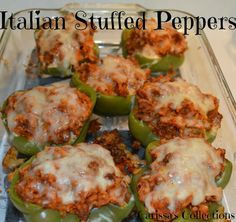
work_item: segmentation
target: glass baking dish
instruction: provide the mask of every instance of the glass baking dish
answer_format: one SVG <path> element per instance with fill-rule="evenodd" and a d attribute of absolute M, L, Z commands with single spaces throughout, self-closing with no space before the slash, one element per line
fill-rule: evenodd
<path fill-rule="evenodd" d="M 236 131 L 236 104 L 210 45 L 204 33 L 198 36 L 194 35 L 193 30 L 191 34 L 186 36 L 188 43 L 188 48 L 185 61 L 178 71 L 183 78 L 190 82 L 195 84 L 203 91 L 214 95 L 218 97 L 220 101 L 220 111 L 223 115 L 222 126 L 214 143 L 215 147 L 221 147 L 226 149 L 226 156 L 235 165 L 236 137 L 234 136 Z M 0 41 L 0 103 L 1 105 L 9 94 L 16 90 L 27 88 L 41 84 L 45 84 L 49 82 L 58 80 L 53 78 L 47 79 L 39 78 L 34 75 L 27 74 L 25 70 L 32 55 L 32 51 L 35 47 L 34 36 L 33 38 L 34 30 L 15 30 L 13 31 L 8 28 L 3 34 Z M 70 4 L 60 9 L 40 9 L 40 16 L 59 16 L 62 11 L 76 11 L 80 9 L 85 11 L 89 14 L 94 13 L 95 16 L 104 17 L 109 17 L 112 11 L 125 11 L 127 16 L 138 17 L 141 12 L 145 11 L 147 16 L 151 17 L 154 16 L 153 12 L 138 5 L 126 4 Z M 14 209 L 8 199 L 7 194 L 7 185 L 6 174 L 0 165 L 0 222 L 13 222 L 24 221 L 18 211 Z M 121 30 L 105 30 L 95 33 L 95 39 L 99 46 L 102 56 L 108 53 L 121 53 L 119 46 Z M 235 195 L 236 191 L 235 168 L 234 166 L 233 174 L 229 183 L 224 192 L 223 203 L 225 207 L 225 212 L 232 213 L 236 213 L 236 202 Z M 128 130 L 127 121 L 127 117 L 115 117 L 113 118 L 100 118 L 103 123 L 102 130 L 118 129 L 121 130 Z M 6 133 L 0 122 L 0 158 L 1 162 L 9 146 Z M 171 13 L 173 17 L 193 16 L 185 12 L 174 10 L 166 10 Z M 23 16 L 27 18 L 29 9 L 16 13 L 15 16 Z"/>

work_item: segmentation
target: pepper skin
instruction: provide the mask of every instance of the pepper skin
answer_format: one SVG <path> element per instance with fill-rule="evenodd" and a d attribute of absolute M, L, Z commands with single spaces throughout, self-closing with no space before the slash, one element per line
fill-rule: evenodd
<path fill-rule="evenodd" d="M 216 179 L 216 182 L 217 186 L 222 187 L 223 190 L 227 185 L 230 179 L 232 172 L 232 167 L 233 169 L 232 165 L 231 161 L 230 161 L 227 159 L 225 159 L 224 166 L 224 170 L 222 174 L 221 176 L 220 174 L 220 177 Z"/>
<path fill-rule="evenodd" d="M 180 66 L 181 66 L 184 61 L 184 57 L 183 55 L 179 56 L 173 55 L 168 55 L 161 57 L 155 58 L 147 57 L 139 53 L 137 53 L 133 55 L 139 63 L 142 68 L 148 68 L 153 72 L 166 72 L 170 70 L 171 69 L 176 69 Z M 120 44 L 122 49 L 123 56 L 126 57 L 128 56 L 128 53 L 125 47 L 126 45 L 126 43 L 130 36 L 133 30 L 131 29 L 124 29 L 122 33 L 121 42 Z"/>
<path fill-rule="evenodd" d="M 138 120 L 135 116 L 134 111 L 131 111 L 128 118 L 129 129 L 132 135 L 138 140 L 145 146 L 146 146 L 153 141 L 158 140 L 158 141 L 160 140 L 159 136 L 155 135 L 151 130 L 149 126 L 143 121 L 142 120 Z M 216 136 L 216 131 L 211 130 L 206 132 L 204 136 L 207 142 L 212 143 L 214 140 Z"/>
<path fill-rule="evenodd" d="M 128 115 L 130 113 L 132 104 L 132 99 L 133 101 L 134 96 L 129 96 L 125 97 L 119 96 L 113 96 L 105 95 L 101 93 L 97 92 L 97 97 L 96 104 L 94 108 L 94 112 L 99 115 L 112 116 Z M 86 85 L 80 80 L 79 75 L 80 74 L 76 73 L 72 76 L 71 84 L 75 86 L 79 86 L 82 84 Z M 90 86 L 86 86 L 89 88 L 95 92 Z"/>
<path fill-rule="evenodd" d="M 159 144 L 159 141 L 154 141 L 149 144 L 148 145 L 145 150 L 145 157 L 147 164 L 151 164 L 152 162 L 152 158 L 151 153 L 152 149 L 156 148 Z"/>
<path fill-rule="evenodd" d="M 128 117 L 128 121 L 129 129 L 132 135 L 138 140 L 145 146 L 147 146 L 150 142 L 155 141 L 159 141 L 159 137 L 154 134 L 145 122 L 139 120 L 134 116 L 134 112 L 132 111 L 131 111 Z"/>
<path fill-rule="evenodd" d="M 137 190 L 137 185 L 139 180 L 141 176 L 147 173 L 148 173 L 149 169 L 147 168 L 148 167 L 141 169 L 137 174 L 133 176 L 131 184 L 131 187 L 134 195 L 136 207 L 138 211 L 139 215 L 140 218 L 142 222 L 153 222 L 155 221 L 152 217 L 147 211 L 144 204 L 139 200 L 139 198 Z M 190 218 L 191 211 L 188 209 L 186 207 L 180 215 L 171 215 L 173 220 L 172 222 L 214 222 L 214 220 L 215 219 L 211 218 L 207 220 L 200 219 L 196 219 Z M 219 204 L 214 202 L 210 202 L 208 206 L 209 206 L 209 215 L 213 215 L 213 214 L 218 212 L 218 208 L 219 210 L 222 206 Z"/>
<path fill-rule="evenodd" d="M 19 152 L 28 156 L 31 156 L 44 149 L 45 146 L 50 145 L 49 143 L 43 144 L 38 144 L 33 141 L 29 141 L 28 139 L 23 136 L 16 135 L 15 133 L 10 132 L 7 122 L 7 117 L 4 111 L 7 105 L 7 99 L 3 104 L 1 111 L 2 113 L 2 118 L 1 116 L 4 125 L 8 133 L 10 142 Z M 80 133 L 76 140 L 72 141 L 71 144 L 73 144 L 84 141 L 85 138 L 89 127 L 90 122 L 88 117 L 80 131 Z M 96 102 L 96 94 L 90 89 L 85 85 L 81 84 L 82 85 L 75 87 L 77 88 L 82 92 L 83 92 L 88 95 L 91 99 L 93 105 L 92 108 L 93 109 Z"/>
<path fill-rule="evenodd" d="M 15 174 L 11 183 L 9 191 L 9 195 L 10 199 L 15 207 L 21 212 L 22 212 L 27 222 L 79 222 L 81 221 L 77 215 L 73 214 L 69 214 L 62 216 L 59 211 L 55 210 L 48 209 L 44 209 L 40 206 L 33 204 L 24 202 L 18 195 L 15 190 L 15 186 L 19 179 L 19 168 L 15 173 Z M 106 205 L 100 208 L 96 208 L 91 211 L 89 216 L 87 222 L 120 222 L 130 214 L 135 204 L 134 198 L 131 194 L 130 201 L 126 205 L 122 207 L 116 206 L 112 204 Z M 32 156 L 28 161 L 21 165 L 20 169 L 31 163 L 34 160 L 35 156 Z"/>

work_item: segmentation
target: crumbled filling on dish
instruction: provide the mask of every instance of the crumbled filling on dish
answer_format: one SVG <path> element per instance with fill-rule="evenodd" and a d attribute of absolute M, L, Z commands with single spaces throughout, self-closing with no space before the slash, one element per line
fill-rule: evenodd
<path fill-rule="evenodd" d="M 155 30 L 157 27 L 157 21 L 153 18 L 146 20 L 145 25 L 146 23 L 146 30 L 140 29 L 136 29 L 132 30 L 130 37 L 126 40 L 125 47 L 129 55 L 133 55 L 139 53 L 146 57 L 155 58 L 162 57 L 166 55 L 174 55 L 178 56 L 183 55 L 187 48 L 187 43 L 185 39 L 183 34 L 174 29 L 171 25 L 167 23 L 163 25 L 163 30 Z M 142 22 L 138 25 L 142 26 Z"/>
<path fill-rule="evenodd" d="M 18 154 L 19 154 L 17 150 L 15 149 L 17 148 L 11 147 L 10 148 L 5 155 L 3 159 L 2 164 L 3 167 L 6 172 L 10 172 L 15 170 L 17 168 L 23 163 L 24 163 L 25 159 L 19 156 Z"/>
<path fill-rule="evenodd" d="M 202 93 L 197 86 L 191 84 L 180 78 L 173 79 L 168 76 L 162 76 L 158 78 L 153 78 L 147 81 L 140 90 L 137 91 L 137 102 L 138 106 L 135 112 L 135 116 L 139 119 L 144 121 L 152 128 L 154 132 L 162 138 L 170 139 L 177 136 L 182 137 L 203 137 L 207 131 L 210 130 L 215 133 L 220 126 L 222 116 L 218 111 L 219 104 L 217 98 L 211 95 Z"/>
<path fill-rule="evenodd" d="M 86 29 L 82 30 L 77 30 L 76 28 L 79 24 L 81 28 L 85 25 L 83 23 L 76 20 L 72 14 L 69 14 L 64 17 L 65 19 L 65 29 L 53 30 L 55 29 L 41 29 L 36 31 L 35 34 L 38 58 L 43 70 L 54 67 L 63 68 L 70 68 L 74 71 L 78 70 L 80 63 L 85 61 L 96 62 L 98 58 L 95 51 L 95 46 L 93 37 L 94 35 L 94 30 L 88 25 Z M 52 25 L 56 26 L 56 21 L 52 19 L 53 24 Z M 58 23 L 63 22 L 60 19 Z"/>
<path fill-rule="evenodd" d="M 184 208 L 188 207 L 196 209 L 196 207 L 203 213 L 208 213 L 207 201 L 216 202 L 221 201 L 222 195 L 222 188 L 217 186 L 215 180 L 217 176 L 221 174 L 224 169 L 224 164 L 223 166 L 225 151 L 222 149 L 216 149 L 202 139 L 200 138 L 190 138 L 186 139 L 176 138 L 155 148 L 150 152 L 154 160 L 151 165 L 151 171 L 141 177 L 138 183 L 138 192 L 140 200 L 144 203 L 149 213 L 153 213 L 157 212 L 161 214 L 178 215 Z"/>
<path fill-rule="evenodd" d="M 142 159 L 141 161 L 138 156 L 130 152 L 122 140 L 121 136 L 118 131 L 119 130 L 114 130 L 110 131 L 105 131 L 101 136 L 97 137 L 94 141 L 95 144 L 98 144 L 109 150 L 112 156 L 117 167 L 125 174 L 129 174 L 137 172 L 145 163 Z"/>
<path fill-rule="evenodd" d="M 16 192 L 24 201 L 36 204 L 48 208 L 61 211 L 63 213 L 74 213 L 78 215 L 81 220 L 86 220 L 91 209 L 100 207 L 111 203 L 120 206 L 122 206 L 129 201 L 130 195 L 128 189 L 129 177 L 124 176 L 118 168 L 116 167 L 110 152 L 99 145 L 92 144 L 81 143 L 75 146 L 48 147 L 37 155 L 33 162 L 20 170 L 20 178 L 15 187 Z"/>
<path fill-rule="evenodd" d="M 81 65 L 80 75 L 80 79 L 87 84 L 92 87 L 98 92 L 100 92 L 106 95 L 112 95 L 125 96 L 132 95 L 136 94 L 137 89 L 138 89 L 143 85 L 150 73 L 150 70 L 142 70 L 139 66 L 135 61 L 118 56 L 109 55 L 102 59 L 99 65 L 95 64 L 85 64 Z"/>
<path fill-rule="evenodd" d="M 89 117 L 92 109 L 92 103 L 89 97 L 75 88 L 71 87 L 68 82 L 63 82 L 61 83 L 57 83 L 47 86 L 38 86 L 29 90 L 19 91 L 9 97 L 5 111 L 4 111 L 7 116 L 7 122 L 9 130 L 17 135 L 25 137 L 29 140 L 41 144 L 45 144 L 46 142 L 58 144 L 71 142 L 79 136 L 81 128 Z"/>

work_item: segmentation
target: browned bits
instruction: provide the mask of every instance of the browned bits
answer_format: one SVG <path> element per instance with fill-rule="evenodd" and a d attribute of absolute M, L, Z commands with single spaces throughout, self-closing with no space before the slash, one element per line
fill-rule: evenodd
<path fill-rule="evenodd" d="M 30 139 L 32 139 L 33 135 L 33 133 L 35 130 L 37 125 L 36 121 L 37 120 L 32 118 L 31 121 L 27 117 L 22 114 L 23 115 L 18 115 L 15 120 L 17 124 L 16 125 L 15 130 L 14 130 L 16 134 L 24 136 Z"/>
<path fill-rule="evenodd" d="M 95 171 L 98 169 L 99 165 L 100 164 L 95 161 L 93 161 L 89 163 L 88 168 L 89 168 Z"/>
<path fill-rule="evenodd" d="M 141 142 L 137 141 L 139 140 L 134 140 L 132 144 L 132 148 L 137 149 L 137 150 L 141 148 Z"/>
<path fill-rule="evenodd" d="M 141 160 L 135 155 L 128 151 L 126 145 L 123 143 L 118 131 L 116 130 L 111 130 L 113 131 L 108 131 L 103 133 L 101 136 L 97 137 L 94 141 L 95 144 L 98 144 L 102 146 L 110 151 L 115 163 L 119 168 L 122 172 L 127 174 L 127 170 L 129 173 L 133 173 L 139 169 L 142 164 L 144 164 L 145 163 Z"/>
<path fill-rule="evenodd" d="M 107 178 L 110 180 L 114 180 L 115 177 L 114 176 L 116 175 L 112 174 L 108 174 L 104 177 Z"/>
<path fill-rule="evenodd" d="M 12 171 L 13 170 L 19 166 L 23 163 L 25 159 L 21 158 L 18 158 L 18 151 L 13 147 L 12 147 L 7 151 L 6 155 L 5 155 L 2 163 L 4 170 L 8 171 Z"/>
<path fill-rule="evenodd" d="M 98 119 L 94 119 L 90 121 L 90 123 L 88 131 L 90 133 L 95 133 L 99 131 L 101 127 L 101 124 Z"/>

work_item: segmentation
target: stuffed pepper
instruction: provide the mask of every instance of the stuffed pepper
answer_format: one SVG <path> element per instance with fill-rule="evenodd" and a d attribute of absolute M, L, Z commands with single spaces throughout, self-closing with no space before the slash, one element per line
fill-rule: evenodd
<path fill-rule="evenodd" d="M 19 152 L 28 155 L 32 155 L 41 150 L 48 144 L 70 144 L 84 140 L 89 126 L 89 118 L 92 112 L 96 99 L 96 94 L 85 87 L 81 85 L 80 88 L 71 87 L 68 82 L 61 82 L 46 86 L 38 86 L 28 90 L 18 91 L 9 96 L 2 108 L 2 118 L 5 126 L 9 134 L 9 139 L 13 146 L 17 148 Z"/>
<path fill-rule="evenodd" d="M 150 73 L 150 69 L 142 70 L 136 62 L 132 60 L 124 58 L 120 56 L 109 55 L 100 60 L 100 64 L 93 64 L 85 63 L 81 65 L 80 71 L 73 76 L 72 80 L 72 84 L 76 86 L 82 83 L 86 84 L 97 92 L 97 100 L 96 105 L 94 110 L 97 114 L 106 115 L 125 115 L 129 114 L 131 109 L 132 99 L 136 93 L 136 92 L 144 83 L 147 79 Z"/>
<path fill-rule="evenodd" d="M 17 209 L 23 213 L 28 222 L 52 222 L 106 221 L 120 222 L 131 213 L 134 204 L 134 199 L 129 189 L 130 177 L 125 175 L 117 168 L 109 151 L 97 144 L 92 144 L 80 143 L 75 146 L 68 145 L 57 147 L 47 147 L 23 165 L 15 174 L 10 187 L 10 199 Z"/>
<path fill-rule="evenodd" d="M 96 62 L 98 58 L 98 48 L 93 39 L 94 35 L 94 31 L 89 24 L 84 30 L 77 30 L 77 26 L 82 28 L 84 25 L 83 23 L 78 21 L 74 18 L 73 14 L 69 14 L 64 17 L 65 23 L 65 29 L 47 29 L 43 28 L 36 30 L 35 35 L 37 57 L 40 65 L 40 69 L 41 73 L 64 77 L 69 76 L 78 69 L 81 63 L 86 62 Z M 62 20 L 52 20 L 51 25 L 56 27 L 58 24 L 62 26 Z"/>
<path fill-rule="evenodd" d="M 132 187 L 136 200 L 136 205 L 139 211 L 139 215 L 143 222 L 160 221 L 173 221 L 177 222 L 182 221 L 190 222 L 195 221 L 211 221 L 214 217 L 214 213 L 219 213 L 219 209 L 222 208 L 221 203 L 223 193 L 222 189 L 226 186 L 230 178 L 232 170 L 232 164 L 225 157 L 225 150 L 220 148 L 216 149 L 208 143 L 203 138 L 188 138 L 186 139 L 176 138 L 160 145 L 154 145 L 150 151 L 152 161 L 149 167 L 141 171 L 133 177 L 132 183 Z"/>
<path fill-rule="evenodd" d="M 154 18 L 150 18 L 152 19 L 145 20 L 145 29 L 143 29 L 143 23 L 139 23 L 139 28 L 133 29 L 125 29 L 122 34 L 121 44 L 124 56 L 130 55 L 135 57 L 142 67 L 150 68 L 153 72 L 158 71 L 164 72 L 169 70 L 178 68 L 182 64 L 184 60 L 184 54 L 187 48 L 187 43 L 185 39 L 183 34 L 179 32 L 175 29 L 169 24 L 165 24 L 163 30 L 155 30 L 157 26 L 157 22 Z"/>
<path fill-rule="evenodd" d="M 146 145 L 155 140 L 167 140 L 176 137 L 203 137 L 210 142 L 214 140 L 217 131 L 220 126 L 222 116 L 218 111 L 219 103 L 217 98 L 208 94 L 202 93 L 198 87 L 188 82 L 181 78 L 172 78 L 168 76 L 161 76 L 157 78 L 152 78 L 145 83 L 142 88 L 137 91 L 136 101 L 136 105 L 129 116 L 129 127 L 132 134 L 145 145 Z"/>

